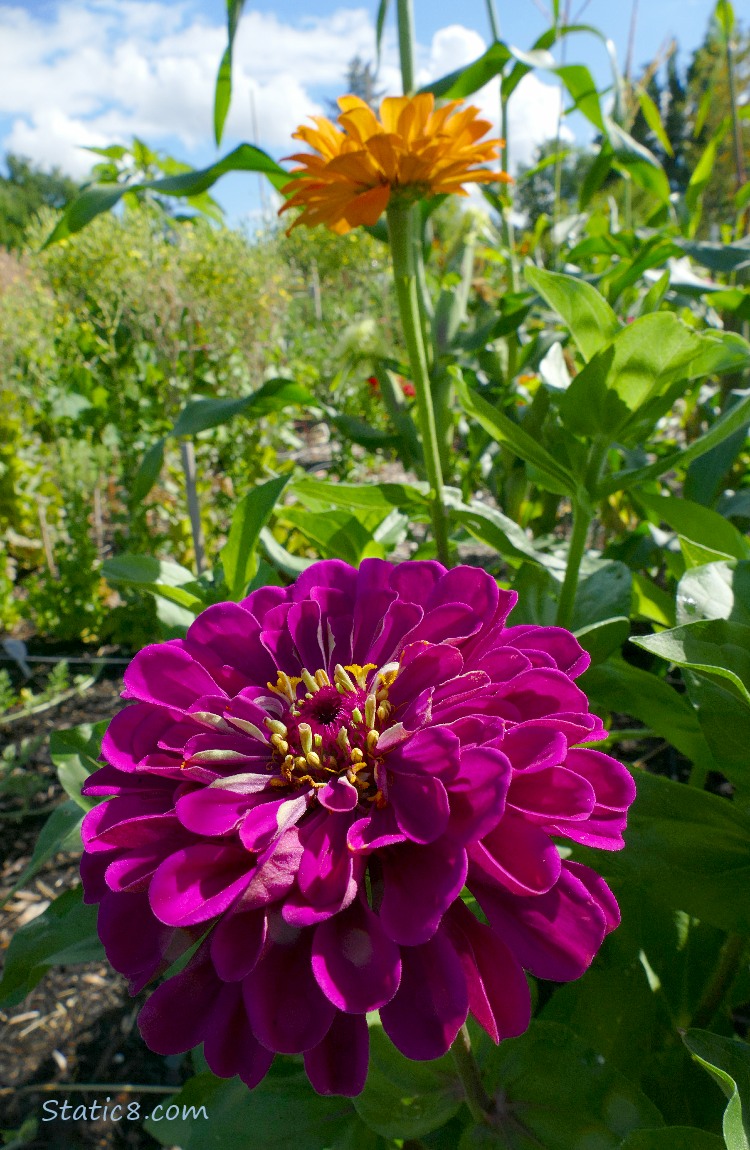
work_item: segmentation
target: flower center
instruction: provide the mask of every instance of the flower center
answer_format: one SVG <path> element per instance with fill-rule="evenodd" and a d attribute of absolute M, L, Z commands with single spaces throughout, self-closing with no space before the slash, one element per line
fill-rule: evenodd
<path fill-rule="evenodd" d="M 390 664 L 378 670 L 374 664 L 341 666 L 335 666 L 333 684 L 325 670 L 319 669 L 313 675 L 304 668 L 298 677 L 278 671 L 276 684 L 269 683 L 268 687 L 284 701 L 286 708 L 282 718 L 266 718 L 278 776 L 274 785 L 299 787 L 307 783 L 317 790 L 343 774 L 361 793 L 361 797 L 385 805 L 385 774 L 377 749 L 379 738 L 388 724 L 391 707 L 388 701 L 388 689 L 398 673 L 398 664 Z"/>

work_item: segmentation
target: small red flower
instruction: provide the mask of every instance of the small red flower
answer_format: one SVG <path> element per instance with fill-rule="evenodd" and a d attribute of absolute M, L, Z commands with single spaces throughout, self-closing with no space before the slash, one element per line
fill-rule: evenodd
<path fill-rule="evenodd" d="M 405 397 L 410 398 L 414 398 L 416 395 L 416 391 L 414 386 L 411 382 L 405 381 L 401 385 L 402 391 Z"/>
<path fill-rule="evenodd" d="M 378 379 L 374 376 L 369 376 L 366 382 L 368 386 L 373 393 L 378 393 L 380 390 L 380 385 Z"/>

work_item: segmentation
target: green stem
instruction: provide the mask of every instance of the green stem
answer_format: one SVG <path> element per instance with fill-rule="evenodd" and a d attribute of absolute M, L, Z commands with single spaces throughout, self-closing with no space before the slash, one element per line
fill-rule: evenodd
<path fill-rule="evenodd" d="M 476 1123 L 486 1123 L 493 1109 L 493 1103 L 482 1082 L 480 1072 L 471 1048 L 471 1043 L 467 1028 L 464 1024 L 460 1029 L 451 1049 L 455 1065 L 463 1086 L 467 1106 Z"/>
<path fill-rule="evenodd" d="M 414 79 L 415 68 L 414 59 L 414 49 L 415 39 L 413 5 L 412 0 L 398 0 L 397 5 L 398 37 L 403 91 L 405 96 L 413 93 L 415 84 Z"/>
<path fill-rule="evenodd" d="M 403 204 L 391 204 L 387 214 L 389 235 L 398 305 L 416 393 L 418 421 L 424 455 L 425 469 L 430 487 L 433 530 L 438 559 L 447 566 L 449 560 L 447 525 L 444 506 L 443 483 L 438 441 L 425 344 L 419 308 L 414 250 L 412 241 L 415 207 Z"/>
<path fill-rule="evenodd" d="M 593 517 L 588 507 L 574 499 L 573 506 L 573 525 L 564 580 L 559 600 L 556 622 L 558 626 L 569 628 L 572 621 L 580 568 L 586 546 L 589 528 Z"/>
<path fill-rule="evenodd" d="M 724 999 L 740 968 L 747 941 L 744 936 L 737 934 L 729 934 L 723 944 L 715 967 L 706 985 L 695 1013 L 690 1025 L 697 1028 L 704 1028 L 709 1025 Z"/>
<path fill-rule="evenodd" d="M 495 0 L 486 0 L 486 4 L 493 40 L 496 42 L 500 40 L 500 31 L 498 18 L 495 4 Z"/>

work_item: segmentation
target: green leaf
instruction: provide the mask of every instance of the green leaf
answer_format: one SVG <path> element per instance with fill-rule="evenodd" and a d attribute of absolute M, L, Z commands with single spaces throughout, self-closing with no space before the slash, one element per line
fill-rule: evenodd
<path fill-rule="evenodd" d="M 616 617 L 629 617 L 632 595 L 632 576 L 630 570 L 623 562 L 611 561 L 604 564 L 587 577 L 580 581 L 576 594 L 571 630 L 575 630 Z"/>
<path fill-rule="evenodd" d="M 67 206 L 57 224 L 44 244 L 45 248 L 79 231 L 100 214 L 113 208 L 126 193 L 150 191 L 160 195 L 173 195 L 183 197 L 196 196 L 206 191 L 225 173 L 237 171 L 249 171 L 264 174 L 278 191 L 294 177 L 263 151 L 253 145 L 243 143 L 218 161 L 205 169 L 193 170 L 177 175 L 136 184 L 106 185 L 86 189 Z"/>
<path fill-rule="evenodd" d="M 599 621 L 580 627 L 574 631 L 575 636 L 583 648 L 591 655 L 592 665 L 600 663 L 607 659 L 614 651 L 619 651 L 630 635 L 630 619 L 626 616 L 620 616 Z"/>
<path fill-rule="evenodd" d="M 282 378 L 275 378 L 267 381 L 250 395 L 238 398 L 200 399 L 189 402 L 180 414 L 170 433 L 174 437 L 193 436 L 203 431 L 225 423 L 239 415 L 257 417 L 281 410 L 287 406 L 317 407 L 317 402 L 309 390 L 293 381 Z"/>
<path fill-rule="evenodd" d="M 80 802 L 68 799 L 53 810 L 46 821 L 36 841 L 31 859 L 5 898 L 5 904 L 19 890 L 23 888 L 48 860 L 61 851 L 81 851 L 81 835 L 80 831 L 83 815 Z"/>
<path fill-rule="evenodd" d="M 61 784 L 66 792 L 79 808 L 88 811 L 101 800 L 95 798 L 82 796 L 81 789 L 91 773 L 100 769 L 102 764 L 99 760 L 102 739 L 108 725 L 108 720 L 104 720 L 94 725 L 84 723 L 74 728 L 53 731 L 50 736 L 50 755 L 55 766 Z"/>
<path fill-rule="evenodd" d="M 687 699 L 662 679 L 651 673 L 632 666 L 619 657 L 613 657 L 608 662 L 589 669 L 581 680 L 581 685 L 592 701 L 592 705 L 600 715 L 608 712 L 632 715 L 667 740 L 691 761 L 709 768 L 714 768 L 713 759 L 695 712 Z"/>
<path fill-rule="evenodd" d="M 723 1150 L 724 1144 L 721 1138 L 704 1130 L 687 1127 L 670 1127 L 654 1130 L 640 1130 L 630 1134 L 622 1144 L 620 1150 Z"/>
<path fill-rule="evenodd" d="M 220 559 L 231 598 L 236 602 L 241 599 L 257 568 L 257 546 L 261 530 L 265 527 L 290 478 L 289 474 L 260 484 L 247 492 L 235 509 L 227 542 L 220 553 Z"/>
<path fill-rule="evenodd" d="M 683 1041 L 697 1062 L 704 1067 L 721 1088 L 729 1101 L 723 1118 L 723 1132 L 727 1150 L 750 1150 L 750 1046 L 744 1042 L 691 1028 L 683 1036 Z"/>
<path fill-rule="evenodd" d="M 681 626 L 653 635 L 634 638 L 632 642 L 669 662 L 713 677 L 717 676 L 730 682 L 743 700 L 750 704 L 750 626 L 723 619 L 709 619 Z"/>
<path fill-rule="evenodd" d="M 734 561 L 730 560 L 697 566 L 686 572 L 678 584 L 676 596 L 677 624 L 687 624 L 702 619 L 729 619 L 750 627 L 750 561 Z"/>
<path fill-rule="evenodd" d="M 530 265 L 524 270 L 527 281 L 563 319 L 584 359 L 588 361 L 608 344 L 620 330 L 621 326 L 615 314 L 605 299 L 594 287 L 582 280 L 571 276 L 550 272 Z"/>
<path fill-rule="evenodd" d="M 576 849 L 576 856 L 591 862 L 609 877 L 627 881 L 630 888 L 653 894 L 675 909 L 684 911 L 720 929 L 746 933 L 750 932 L 750 900 L 746 897 L 750 873 L 750 818 L 733 803 L 702 790 L 639 770 L 635 773 L 638 796 L 629 814 L 625 850 L 616 856 L 603 857 L 602 852 Z"/>
<path fill-rule="evenodd" d="M 638 499 L 659 523 L 663 521 L 679 534 L 708 548 L 739 559 L 750 559 L 750 545 L 740 532 L 725 518 L 709 508 L 682 498 L 638 493 Z"/>
<path fill-rule="evenodd" d="M 715 272 L 729 274 L 744 269 L 750 265 L 750 238 L 746 237 L 731 243 L 722 243 L 710 241 L 692 241 L 679 238 L 672 241 L 679 247 L 695 262 Z"/>
<path fill-rule="evenodd" d="M 410 1061 L 397 1051 L 380 1026 L 370 1026 L 371 1055 L 367 1080 L 363 1093 L 352 1101 L 363 1122 L 383 1137 L 411 1139 L 419 1138 L 444 1125 L 459 1109 L 463 1101 L 463 1090 L 450 1054 L 428 1063 Z"/>
<path fill-rule="evenodd" d="M 523 460 L 533 465 L 550 486 L 550 490 L 559 493 L 573 494 L 577 491 L 578 485 L 572 473 L 556 461 L 535 438 L 501 412 L 491 406 L 485 399 L 469 388 L 457 369 L 453 368 L 449 371 L 454 377 L 459 398 L 466 414 L 478 421 L 495 441 L 507 445 Z"/>
<path fill-rule="evenodd" d="M 658 1127 L 663 1123 L 659 1111 L 638 1088 L 579 1039 L 568 1028 L 557 1023 L 534 1021 L 524 1036 L 504 1041 L 485 1056 L 482 1067 L 486 1084 L 491 1094 L 501 1096 L 505 1102 L 494 1118 L 494 1131 L 483 1139 L 469 1135 L 459 1143 L 462 1150 L 483 1146 L 505 1150 L 509 1146 L 522 1150 L 572 1150 L 586 1146 L 600 1150 L 618 1150 L 624 1137 L 638 1127 Z"/>
<path fill-rule="evenodd" d="M 555 73 L 559 76 L 574 102 L 573 108 L 566 111 L 578 110 L 602 133 L 606 132 L 599 99 L 599 93 L 595 80 L 586 66 L 579 64 L 569 64 L 554 68 Z"/>
<path fill-rule="evenodd" d="M 105 577 L 112 582 L 123 582 L 138 585 L 159 584 L 171 587 L 180 587 L 195 581 L 195 575 L 188 569 L 171 561 L 164 561 L 148 556 L 125 553 L 106 561 Z"/>
<path fill-rule="evenodd" d="M 192 619 L 207 604 L 204 590 L 190 571 L 171 561 L 161 561 L 149 556 L 124 554 L 104 561 L 101 574 L 111 583 L 137 587 L 153 595 L 157 600 L 157 613 L 166 626 L 189 626 Z"/>
<path fill-rule="evenodd" d="M 7 950 L 2 978 L 0 982 L 0 1007 L 17 1005 L 41 979 L 47 970 L 53 965 L 74 965 L 87 962 L 104 960 L 105 954 L 96 932 L 97 906 L 82 904 L 82 887 L 76 886 L 53 901 L 43 913 L 19 929 L 14 935 Z"/>
<path fill-rule="evenodd" d="M 746 810 L 750 809 L 750 758 L 747 753 L 750 742 L 750 709 L 730 691 L 703 676 L 685 672 L 688 693 L 707 743 L 711 751 L 717 767 L 734 786 L 734 803 Z"/>
<path fill-rule="evenodd" d="M 645 88 L 641 84 L 636 84 L 635 90 L 641 110 L 648 126 L 654 133 L 664 150 L 670 157 L 674 157 L 674 152 L 663 124 L 659 109 Z"/>
<path fill-rule="evenodd" d="M 604 119 L 607 136 L 614 153 L 616 167 L 624 170 L 634 182 L 652 194 L 665 205 L 669 203 L 671 191 L 667 176 L 658 160 L 650 150 L 636 140 L 610 117 L 605 115 Z"/>
<path fill-rule="evenodd" d="M 390 0 L 380 0 L 376 20 L 376 71 L 379 70 L 381 58 L 382 42 L 383 33 L 389 7 Z"/>
<path fill-rule="evenodd" d="M 523 528 L 499 510 L 474 499 L 468 504 L 457 498 L 446 499 L 450 521 L 465 528 L 476 538 L 494 548 L 504 560 L 522 562 L 527 560 L 546 568 L 553 568 L 559 572 L 561 577 L 564 570 L 564 562 L 537 549 Z"/>
<path fill-rule="evenodd" d="M 296 579 L 298 575 L 312 565 L 316 560 L 299 557 L 291 553 L 276 540 L 270 530 L 265 527 L 260 531 L 259 541 L 274 568 L 292 580 Z M 257 573 L 250 586 L 252 587 L 257 581 Z M 260 564 L 264 561 L 259 560 L 259 571 Z"/>
<path fill-rule="evenodd" d="M 155 1120 L 153 1112 L 143 1125 L 148 1133 L 164 1146 L 178 1146 L 183 1150 L 218 1150 L 249 1145 L 248 1137 L 259 1150 L 288 1150 L 291 1144 L 295 1150 L 331 1150 L 348 1134 L 352 1122 L 356 1117 L 350 1100 L 339 1097 L 323 1097 L 316 1094 L 304 1075 L 297 1073 L 267 1077 L 251 1091 L 237 1078 L 225 1081 L 206 1072 L 190 1079 L 177 1094 L 162 1103 L 161 1120 Z M 164 1117 L 169 1106 L 179 1107 L 179 1117 L 168 1119 Z M 181 1117 L 187 1107 L 186 1118 Z"/>
<path fill-rule="evenodd" d="M 545 49 L 537 49 L 526 52 L 496 40 L 481 57 L 465 66 L 423 87 L 420 91 L 433 93 L 437 97 L 443 99 L 462 99 L 481 89 L 495 77 L 500 74 L 511 59 L 515 59 L 525 66 L 527 71 L 532 68 L 553 68 L 555 58 Z"/>
<path fill-rule="evenodd" d="M 316 547 L 320 556 L 324 558 L 340 558 L 354 566 L 358 566 L 362 558 L 371 556 L 383 558 L 386 551 L 373 539 L 373 530 L 364 523 L 361 518 L 343 510 L 330 510 L 315 513 L 299 507 L 283 509 L 283 519 L 289 522 Z"/>
<path fill-rule="evenodd" d="M 640 317 L 617 334 L 609 345 L 596 353 L 560 398 L 560 411 L 565 424 L 573 431 L 589 436 L 626 441 L 630 424 L 630 436 L 640 433 L 640 424 L 632 418 L 650 401 L 663 397 L 673 382 L 690 377 L 690 365 L 701 349 L 700 339 L 671 312 L 659 312 Z M 654 421 L 664 412 L 657 410 Z"/>
<path fill-rule="evenodd" d="M 294 481 L 291 491 L 302 499 L 309 498 L 318 500 L 332 506 L 390 511 L 394 508 L 409 510 L 413 514 L 429 514 L 429 504 L 426 485 L 419 486 L 400 483 L 386 483 L 362 485 L 352 484 L 334 484 L 306 477 Z"/>
<path fill-rule="evenodd" d="M 160 475 L 164 460 L 165 439 L 161 438 L 147 450 L 135 475 L 131 486 L 128 498 L 131 507 L 140 504 L 150 492 Z"/>
<path fill-rule="evenodd" d="M 604 498 L 618 491 L 631 489 L 637 485 L 660 477 L 673 469 L 681 469 L 714 448 L 728 437 L 744 426 L 750 416 L 750 395 L 748 397 L 724 413 L 712 426 L 708 432 L 687 447 L 668 454 L 645 467 L 618 472 L 604 480 L 598 487 L 598 498 Z"/>
<path fill-rule="evenodd" d="M 234 41 L 239 21 L 244 4 L 244 0 L 227 0 L 227 10 L 228 44 L 221 61 L 216 83 L 214 107 L 214 125 L 215 141 L 218 147 L 221 142 L 224 126 L 231 101 L 232 87 L 232 57 Z"/>

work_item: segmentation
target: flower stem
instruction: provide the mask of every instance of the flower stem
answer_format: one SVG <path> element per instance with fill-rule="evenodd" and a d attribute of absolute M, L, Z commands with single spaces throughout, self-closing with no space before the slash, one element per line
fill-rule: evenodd
<path fill-rule="evenodd" d="M 417 280 L 412 237 L 413 233 L 415 205 L 393 204 L 388 209 L 388 227 L 398 305 L 416 393 L 418 420 L 426 471 L 429 484 L 433 530 L 438 559 L 447 566 L 449 561 L 447 523 L 445 514 L 441 463 L 425 344 L 421 321 L 417 290 Z"/>
<path fill-rule="evenodd" d="M 480 1071 L 472 1051 L 470 1038 L 465 1024 L 460 1029 L 451 1049 L 456 1068 L 464 1089 L 466 1104 L 474 1120 L 479 1123 L 485 1123 L 493 1110 L 493 1104 L 482 1082 Z"/>
<path fill-rule="evenodd" d="M 701 998 L 690 1025 L 700 1029 L 709 1026 L 739 970 L 748 939 L 741 934 L 729 934 L 722 945 L 716 965 L 705 987 Z"/>
<path fill-rule="evenodd" d="M 403 91 L 404 95 L 411 95 L 414 90 L 414 47 L 415 39 L 413 5 L 412 0 L 398 0 L 397 6 L 398 35 Z"/>
<path fill-rule="evenodd" d="M 569 629 L 572 621 L 580 568 L 586 546 L 589 528 L 593 517 L 587 507 L 574 499 L 573 506 L 573 525 L 564 580 L 558 604 L 556 624 Z"/>

